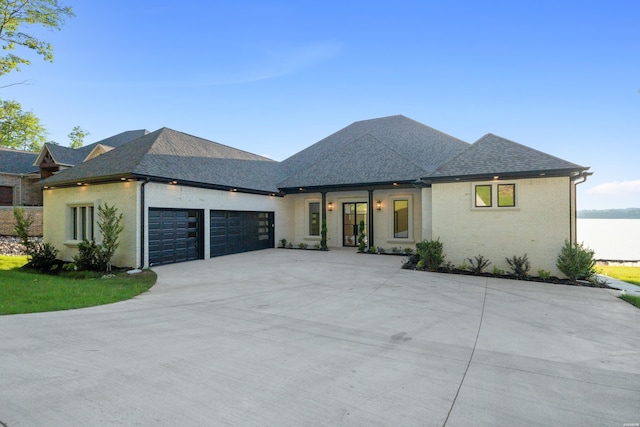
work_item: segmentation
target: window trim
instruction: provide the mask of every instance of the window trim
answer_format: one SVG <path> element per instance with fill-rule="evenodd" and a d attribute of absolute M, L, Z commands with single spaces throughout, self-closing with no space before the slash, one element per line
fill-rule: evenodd
<path fill-rule="evenodd" d="M 67 224 L 66 231 L 67 239 L 63 244 L 74 246 L 81 242 L 85 238 L 90 241 L 96 239 L 96 226 L 95 221 L 96 217 L 95 212 L 95 203 L 80 203 L 67 206 Z"/>
<path fill-rule="evenodd" d="M 518 187 L 517 183 L 514 181 L 489 181 L 485 182 L 472 182 L 470 191 L 471 197 L 471 210 L 478 211 L 485 211 L 490 210 L 492 211 L 499 210 L 503 211 L 508 210 L 519 210 L 520 208 L 519 204 Z M 476 188 L 480 186 L 491 186 L 491 206 L 477 206 L 476 193 Z M 499 186 L 513 186 L 513 205 L 499 205 Z"/>
<path fill-rule="evenodd" d="M 305 200 L 305 210 L 304 225 L 305 229 L 304 233 L 305 237 L 303 238 L 310 240 L 320 240 L 321 236 L 322 220 L 323 220 L 322 213 L 322 202 L 320 198 L 311 198 Z M 311 234 L 311 205 L 317 203 L 318 207 L 318 234 Z"/>
<path fill-rule="evenodd" d="M 388 231 L 387 243 L 398 243 L 403 244 L 415 242 L 414 233 L 414 203 L 412 194 L 398 194 L 396 195 L 390 195 L 388 198 Z M 407 237 L 395 237 L 395 201 L 407 201 L 408 205 L 407 207 L 408 227 Z M 385 210 L 384 204 L 381 210 Z"/>

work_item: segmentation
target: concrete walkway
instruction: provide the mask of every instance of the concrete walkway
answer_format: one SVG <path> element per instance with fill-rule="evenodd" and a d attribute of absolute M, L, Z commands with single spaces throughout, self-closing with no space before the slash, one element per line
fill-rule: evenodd
<path fill-rule="evenodd" d="M 402 257 L 357 254 L 342 250 L 326 252 L 275 249 L 155 268 L 160 280 L 148 293 L 122 303 L 73 311 L 0 317 L 0 426 L 85 426 L 89 425 L 196 426 L 550 426 L 619 426 L 640 421 L 640 310 L 617 298 L 618 291 L 400 270 Z"/>

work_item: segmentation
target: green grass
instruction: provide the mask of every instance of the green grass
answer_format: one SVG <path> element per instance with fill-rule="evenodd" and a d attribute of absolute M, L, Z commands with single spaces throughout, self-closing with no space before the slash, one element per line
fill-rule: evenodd
<path fill-rule="evenodd" d="M 639 308 L 640 308 L 640 297 L 636 296 L 628 295 L 629 294 L 624 294 L 619 297 L 622 299 Z"/>
<path fill-rule="evenodd" d="M 607 276 L 630 283 L 636 285 L 640 286 L 640 267 L 614 266 L 596 266 L 598 272 Z"/>
<path fill-rule="evenodd" d="M 126 300 L 147 291 L 156 281 L 156 274 L 148 269 L 136 275 L 129 275 L 125 272 L 117 272 L 115 277 L 102 279 L 103 273 L 77 272 L 65 272 L 58 275 L 47 275 L 21 269 L 8 269 L 9 265 L 17 261 L 5 259 L 19 257 L 0 257 L 0 314 L 11 314 L 28 313 L 63 310 L 94 306 Z"/>

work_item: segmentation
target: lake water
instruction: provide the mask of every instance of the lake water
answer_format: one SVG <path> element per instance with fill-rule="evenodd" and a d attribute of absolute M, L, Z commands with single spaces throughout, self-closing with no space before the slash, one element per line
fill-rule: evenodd
<path fill-rule="evenodd" d="M 594 250 L 596 259 L 619 260 L 640 260 L 640 219 L 585 219 L 579 218 L 577 221 L 577 234 L 578 242 L 584 242 L 584 244 Z"/>

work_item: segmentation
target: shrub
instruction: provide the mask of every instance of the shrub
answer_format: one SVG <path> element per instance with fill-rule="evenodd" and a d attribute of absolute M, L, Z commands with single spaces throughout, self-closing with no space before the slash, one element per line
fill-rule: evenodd
<path fill-rule="evenodd" d="M 407 255 L 412 255 L 413 253 L 413 249 L 409 247 L 405 247 L 407 248 L 404 248 L 404 253 Z"/>
<path fill-rule="evenodd" d="M 395 246 L 391 247 L 391 250 L 392 254 L 397 254 L 401 253 L 401 249 L 398 247 Z"/>
<path fill-rule="evenodd" d="M 543 269 L 541 269 L 538 271 L 538 275 L 541 279 L 546 280 L 550 277 L 551 274 L 550 271 L 547 271 Z"/>
<path fill-rule="evenodd" d="M 377 253 L 380 254 L 385 254 L 386 252 L 386 250 L 382 247 L 378 246 L 377 249 Z"/>
<path fill-rule="evenodd" d="M 457 270 L 466 271 L 468 270 L 468 265 L 466 264 L 466 260 L 461 263 L 461 264 L 456 267 Z"/>
<path fill-rule="evenodd" d="M 125 227 L 122 225 L 123 213 L 118 213 L 118 209 L 114 206 L 116 205 L 108 206 L 105 201 L 104 206 L 100 205 L 98 207 L 98 219 L 97 224 L 102 235 L 102 242 L 101 247 L 102 255 L 106 261 L 106 271 L 111 272 L 111 259 L 119 246 L 119 236 Z"/>
<path fill-rule="evenodd" d="M 321 234 L 320 249 L 324 251 L 328 250 L 327 241 L 327 225 L 326 220 L 322 219 L 321 230 Z"/>
<path fill-rule="evenodd" d="M 321 245 L 320 243 L 316 243 L 315 245 L 314 243 L 314 249 L 319 250 L 321 249 Z"/>
<path fill-rule="evenodd" d="M 28 256 L 31 255 L 32 244 L 29 239 L 30 229 L 33 223 L 33 218 L 25 213 L 24 209 L 14 207 L 13 213 L 15 221 L 14 229 L 20 240 L 25 249 L 25 252 Z"/>
<path fill-rule="evenodd" d="M 438 239 L 434 240 L 425 240 L 416 244 L 416 251 L 419 257 L 418 267 L 424 269 L 431 271 L 435 271 L 443 264 L 445 257 L 443 253 L 443 245 Z"/>
<path fill-rule="evenodd" d="M 470 264 L 468 268 L 474 274 L 480 274 L 484 272 L 482 271 L 492 263 L 482 255 L 479 255 L 473 258 L 467 258 Z"/>
<path fill-rule="evenodd" d="M 493 269 L 493 274 L 496 275 L 504 275 L 505 271 L 504 270 L 499 268 L 496 266 L 494 266 Z"/>
<path fill-rule="evenodd" d="M 560 271 L 566 275 L 571 280 L 583 279 L 590 280 L 596 273 L 594 255 L 594 251 L 578 243 L 571 244 L 565 240 L 565 244 L 560 253 L 557 259 L 556 265 Z"/>
<path fill-rule="evenodd" d="M 299 249 L 307 249 L 308 245 L 305 243 L 299 243 L 298 246 Z"/>
<path fill-rule="evenodd" d="M 286 248 L 287 246 L 287 239 L 284 238 L 279 241 L 281 249 L 282 248 Z"/>
<path fill-rule="evenodd" d="M 358 252 L 362 252 L 361 253 L 365 252 L 366 247 L 366 243 L 365 241 L 366 235 L 364 231 L 365 227 L 365 223 L 362 219 L 359 224 L 358 248 Z"/>
<path fill-rule="evenodd" d="M 84 239 L 78 245 L 78 254 L 73 257 L 74 262 L 78 269 L 78 270 L 103 271 L 107 266 L 107 260 L 104 251 L 101 246 L 95 243 L 95 241 Z"/>
<path fill-rule="evenodd" d="M 30 259 L 27 266 L 44 273 L 49 273 L 54 272 L 58 269 L 59 265 L 57 258 L 58 250 L 52 245 L 48 243 L 36 242 L 34 243 L 30 243 Z"/>
<path fill-rule="evenodd" d="M 367 252 L 370 254 L 376 254 L 377 250 L 378 249 L 374 246 L 372 246 L 368 248 Z"/>
<path fill-rule="evenodd" d="M 286 248 L 291 249 L 293 248 L 293 244 L 292 242 L 288 242 L 286 246 Z"/>
<path fill-rule="evenodd" d="M 516 279 L 520 280 L 524 280 L 528 279 L 529 275 L 530 265 L 526 252 L 523 257 L 514 256 L 511 258 L 505 258 L 507 262 L 511 269 L 513 275 Z"/>

